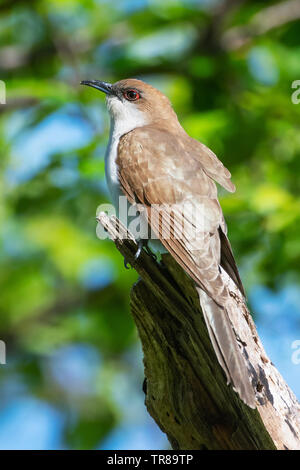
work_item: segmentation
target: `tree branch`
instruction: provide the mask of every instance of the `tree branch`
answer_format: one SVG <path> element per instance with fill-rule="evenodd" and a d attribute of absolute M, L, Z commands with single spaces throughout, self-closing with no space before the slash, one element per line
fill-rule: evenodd
<path fill-rule="evenodd" d="M 231 320 L 239 343 L 248 366 L 249 372 L 256 395 L 258 408 L 254 410 L 248 408 L 226 382 L 225 376 L 218 362 L 210 342 L 200 307 L 198 297 L 192 281 L 170 255 L 163 255 L 163 263 L 157 263 L 143 251 L 136 262 L 134 258 L 137 246 L 132 236 L 117 219 L 108 217 L 105 213 L 100 213 L 98 219 L 126 260 L 132 264 L 141 277 L 133 287 L 131 293 L 131 311 L 138 329 L 144 352 L 146 406 L 150 414 L 167 436 L 174 449 L 300 449 L 300 406 L 292 392 L 265 353 L 251 317 L 238 291 L 232 283 L 229 287 L 235 307 L 235 315 Z"/>
<path fill-rule="evenodd" d="M 253 38 L 264 34 L 275 28 L 277 28 L 292 21 L 299 20 L 300 16 L 300 0 L 289 0 L 268 7 L 263 9 L 253 16 L 249 24 L 232 28 L 228 30 L 224 33 L 221 41 L 224 49 L 227 50 L 233 50 L 238 49 L 250 42 Z"/>

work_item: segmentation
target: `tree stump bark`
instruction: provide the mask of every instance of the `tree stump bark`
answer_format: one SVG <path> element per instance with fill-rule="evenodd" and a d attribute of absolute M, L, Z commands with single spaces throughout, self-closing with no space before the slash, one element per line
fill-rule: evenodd
<path fill-rule="evenodd" d="M 266 354 L 257 333 L 253 320 L 238 290 L 227 276 L 226 280 L 229 284 L 232 300 L 235 304 L 234 315 L 231 319 L 237 339 L 247 364 L 252 384 L 256 394 L 257 409 L 253 410 L 245 405 L 231 387 L 227 386 L 225 375 L 218 362 L 211 344 L 201 310 L 197 293 L 193 282 L 170 255 L 163 255 L 161 264 L 155 261 L 143 251 L 138 260 L 134 260 L 137 244 L 125 227 L 114 217 L 109 218 L 105 213 L 100 213 L 98 219 L 124 257 L 136 270 L 140 277 L 131 290 L 131 310 L 142 344 L 144 354 L 146 407 L 162 431 L 165 432 L 173 448 L 190 450 L 199 449 L 257 450 L 262 449 L 300 449 L 300 406 L 296 398 Z"/>

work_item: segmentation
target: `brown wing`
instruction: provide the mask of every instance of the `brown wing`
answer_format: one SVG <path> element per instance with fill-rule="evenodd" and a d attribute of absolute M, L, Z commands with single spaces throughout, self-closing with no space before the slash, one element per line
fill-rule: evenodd
<path fill-rule="evenodd" d="M 201 165 L 205 173 L 222 186 L 229 192 L 235 192 L 235 186 L 231 180 L 231 174 L 228 170 L 211 150 L 202 143 L 191 138 L 189 138 L 189 150 L 191 154 Z"/>
<path fill-rule="evenodd" d="M 131 202 L 140 202 L 147 208 L 150 225 L 162 243 L 177 261 L 194 280 L 201 287 L 220 305 L 224 305 L 228 296 L 227 289 L 220 275 L 219 267 L 221 260 L 220 238 L 218 230 L 223 224 L 223 214 L 217 198 L 217 189 L 215 183 L 207 174 L 217 170 L 217 164 L 213 159 L 213 165 L 207 164 L 208 169 L 204 171 L 204 159 L 195 158 L 190 149 L 190 141 L 183 142 L 166 131 L 149 126 L 145 126 L 134 130 L 122 137 L 119 144 L 117 162 L 119 169 L 120 186 Z M 230 186 L 226 171 L 226 178 L 226 185 Z M 152 144 L 157 141 L 157 145 Z"/>

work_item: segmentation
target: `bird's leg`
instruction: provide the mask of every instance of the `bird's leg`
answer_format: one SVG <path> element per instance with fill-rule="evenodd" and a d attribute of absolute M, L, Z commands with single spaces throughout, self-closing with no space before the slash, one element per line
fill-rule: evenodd
<path fill-rule="evenodd" d="M 138 242 L 138 248 L 135 254 L 134 258 L 135 262 L 139 257 L 141 253 L 144 246 L 147 246 L 147 242 L 145 240 L 141 239 Z"/>
<path fill-rule="evenodd" d="M 134 257 L 135 262 L 140 256 L 143 249 L 144 247 L 146 252 L 153 260 L 157 261 L 157 256 L 151 250 L 148 246 L 147 242 L 148 241 L 144 239 L 140 239 L 138 242 L 138 247 Z M 125 257 L 124 261 L 124 265 L 126 269 L 130 269 L 129 265 L 128 267 L 128 262 Z"/>
<path fill-rule="evenodd" d="M 148 240 L 146 239 L 140 239 L 138 243 L 138 248 L 134 258 L 136 260 L 138 259 L 141 253 L 143 248 L 145 248 L 146 253 L 153 259 L 156 261 L 157 260 L 157 256 L 151 250 L 148 245 Z"/>
<path fill-rule="evenodd" d="M 143 248 L 145 245 L 145 240 L 141 239 L 138 242 L 138 247 L 136 252 L 134 256 L 134 260 L 136 261 L 139 257 L 141 253 Z M 124 260 L 124 265 L 126 269 L 130 269 L 129 265 L 128 267 L 128 262 L 125 257 Z"/>

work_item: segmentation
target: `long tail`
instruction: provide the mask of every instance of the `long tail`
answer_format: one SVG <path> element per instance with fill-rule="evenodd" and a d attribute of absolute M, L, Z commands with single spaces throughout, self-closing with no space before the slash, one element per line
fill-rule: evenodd
<path fill-rule="evenodd" d="M 226 375 L 228 384 L 231 383 L 234 389 L 239 395 L 242 400 L 251 408 L 256 408 L 254 391 L 249 379 L 249 375 L 245 361 L 240 350 L 226 309 L 219 306 L 201 289 L 197 287 L 201 306 L 209 334 L 212 343 L 218 360 Z"/>

